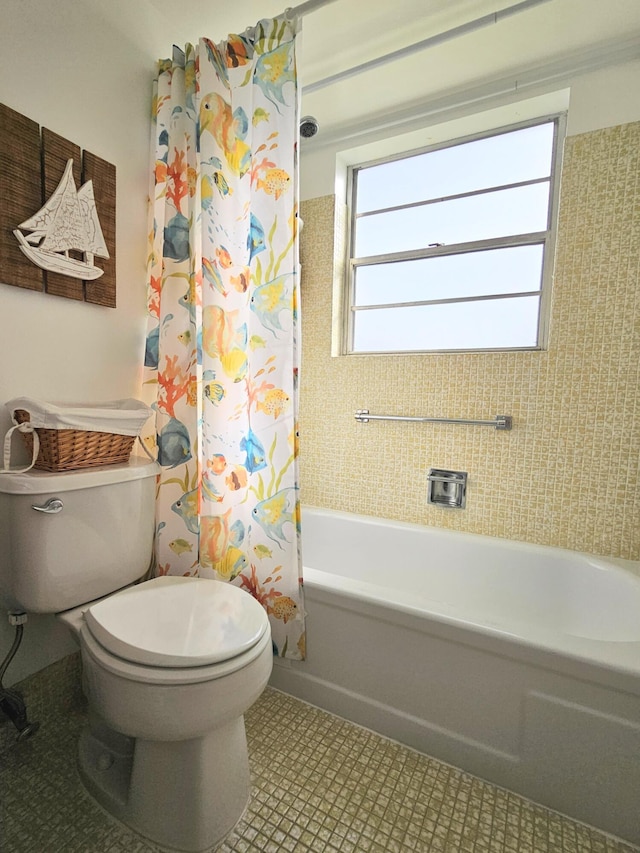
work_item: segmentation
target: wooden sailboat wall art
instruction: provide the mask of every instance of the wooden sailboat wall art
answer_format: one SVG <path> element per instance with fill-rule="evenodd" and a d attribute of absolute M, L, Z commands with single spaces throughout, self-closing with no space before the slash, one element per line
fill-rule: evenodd
<path fill-rule="evenodd" d="M 105 272 L 94 264 L 94 257 L 110 258 L 105 242 L 96 208 L 91 179 L 83 184 L 78 192 L 72 175 L 73 159 L 69 159 L 61 180 L 53 194 L 38 212 L 21 224 L 14 232 L 24 254 L 34 263 L 43 269 L 85 280 L 94 280 Z M 70 249 L 84 253 L 84 260 L 79 260 L 69 256 Z M 24 230 L 30 232 L 28 236 L 23 235 Z"/>
<path fill-rule="evenodd" d="M 0 282 L 109 307 L 116 307 L 115 252 L 115 167 L 76 145 L 5 106 L 0 104 Z"/>

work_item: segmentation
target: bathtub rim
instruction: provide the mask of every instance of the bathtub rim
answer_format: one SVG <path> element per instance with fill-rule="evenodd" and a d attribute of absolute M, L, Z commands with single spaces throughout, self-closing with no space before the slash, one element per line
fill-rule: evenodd
<path fill-rule="evenodd" d="M 468 541 L 497 541 L 509 547 L 509 550 L 525 550 L 543 555 L 550 552 L 586 558 L 594 565 L 599 566 L 603 564 L 617 568 L 632 576 L 636 581 L 640 582 L 640 560 L 593 554 L 560 546 L 548 545 L 490 535 L 458 530 L 432 525 L 402 521 L 385 517 L 331 509 L 303 503 L 301 508 L 302 528 L 304 533 L 304 523 L 305 513 L 313 512 L 312 514 L 345 519 L 357 519 L 367 524 L 380 525 L 380 524 L 401 530 L 430 531 L 447 536 L 464 538 Z"/>
<path fill-rule="evenodd" d="M 406 600 L 391 602 L 380 593 L 388 588 L 317 569 L 304 563 L 304 516 L 310 511 L 317 515 L 378 525 L 383 524 L 402 530 L 429 530 L 474 540 L 497 540 L 517 550 L 525 549 L 542 557 L 550 552 L 581 556 L 596 567 L 622 572 L 640 583 L 640 563 L 624 559 L 592 555 L 553 546 L 541 545 L 377 517 L 302 505 L 302 526 L 303 585 L 306 596 L 312 596 L 323 603 L 424 632 L 434 636 L 465 645 L 479 647 L 498 655 L 640 696 L 640 641 L 611 641 L 586 638 L 537 628 L 531 622 L 526 625 L 526 635 L 501 627 L 485 625 L 460 616 L 425 609 L 427 598 L 422 598 L 419 606 Z M 342 595 L 344 602 L 337 600 Z"/>

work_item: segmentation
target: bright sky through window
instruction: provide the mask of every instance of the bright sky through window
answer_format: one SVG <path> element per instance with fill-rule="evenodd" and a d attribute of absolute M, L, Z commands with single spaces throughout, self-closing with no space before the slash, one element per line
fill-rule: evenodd
<path fill-rule="evenodd" d="M 552 223 L 556 150 L 558 143 L 558 119 L 550 119 L 538 124 L 500 132 L 386 162 L 353 168 L 352 220 L 348 352 L 403 352 L 535 348 L 542 345 L 540 309 L 544 281 L 550 276 Z"/>

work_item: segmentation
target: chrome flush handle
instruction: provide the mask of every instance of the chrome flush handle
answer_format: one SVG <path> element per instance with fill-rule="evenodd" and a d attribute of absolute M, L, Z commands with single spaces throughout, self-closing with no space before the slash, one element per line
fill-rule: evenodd
<path fill-rule="evenodd" d="M 43 505 L 32 505 L 32 509 L 33 509 L 39 512 L 51 514 L 60 512 L 63 508 L 63 501 L 58 498 L 51 498 Z"/>

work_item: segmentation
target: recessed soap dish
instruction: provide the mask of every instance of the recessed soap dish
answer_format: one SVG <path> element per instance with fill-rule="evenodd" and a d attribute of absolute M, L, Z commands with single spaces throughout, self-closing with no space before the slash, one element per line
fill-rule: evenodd
<path fill-rule="evenodd" d="M 465 508 L 466 498 L 467 472 L 460 472 L 431 468 L 428 475 L 428 503 L 450 508 Z"/>

